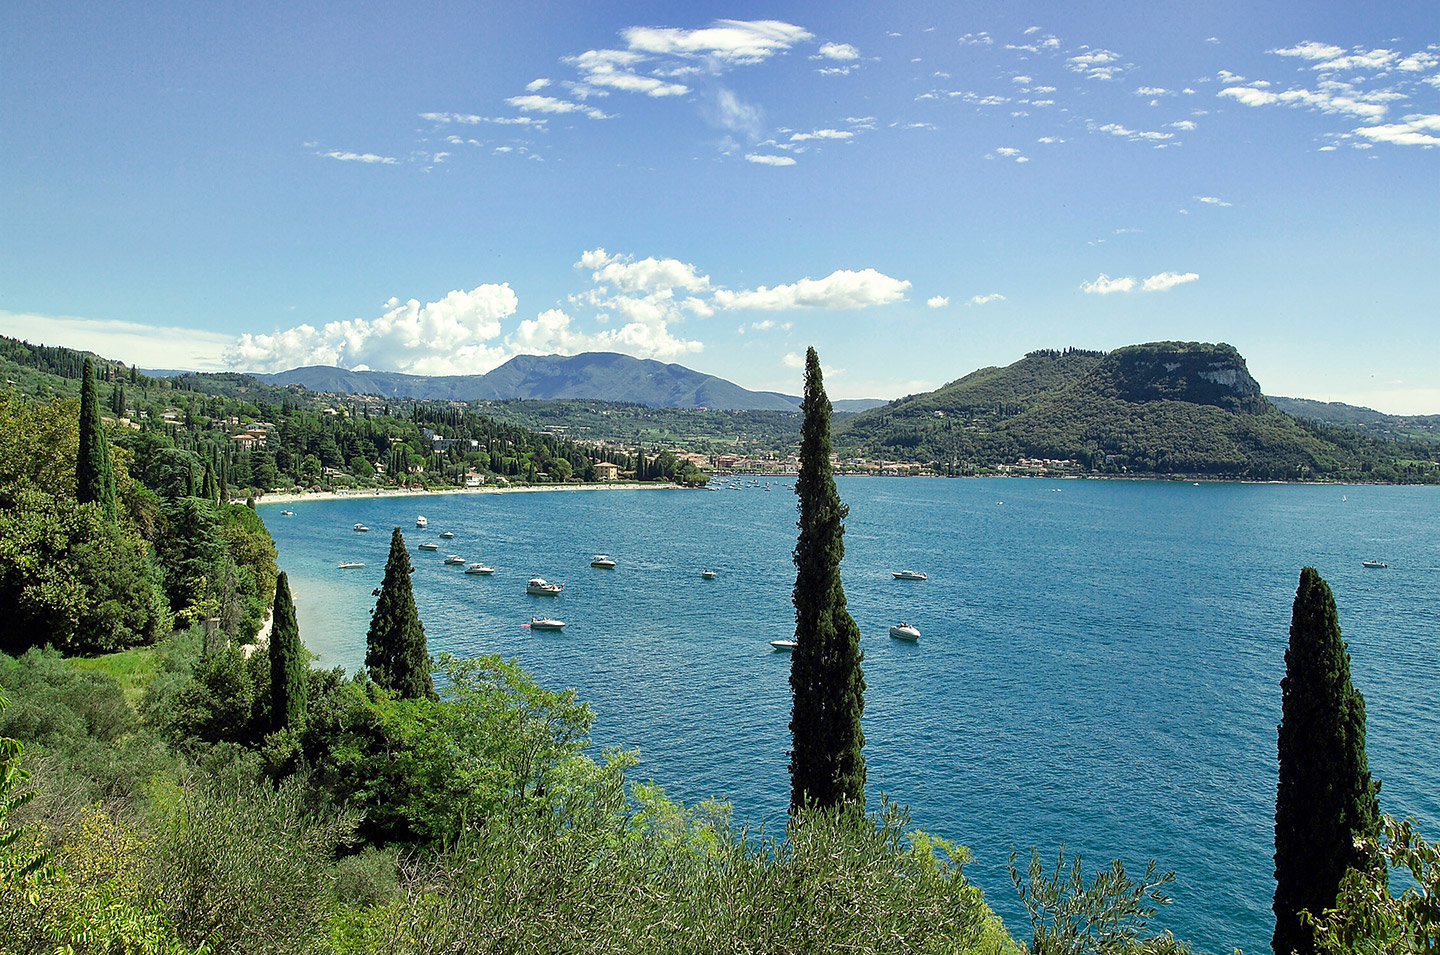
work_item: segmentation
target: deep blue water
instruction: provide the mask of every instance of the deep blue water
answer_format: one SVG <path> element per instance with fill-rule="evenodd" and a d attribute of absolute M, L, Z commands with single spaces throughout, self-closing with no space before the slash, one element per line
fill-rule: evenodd
<path fill-rule="evenodd" d="M 1440 489 L 1094 481 L 849 478 L 838 483 L 850 510 L 842 579 L 865 649 L 868 791 L 910 806 L 914 823 L 972 848 L 967 874 L 1020 938 L 1029 932 L 1004 867 L 1011 848 L 1080 851 L 1090 870 L 1119 857 L 1137 875 L 1151 857 L 1178 876 L 1161 923 L 1206 952 L 1268 952 L 1271 918 L 1275 739 L 1290 610 L 1300 567 L 1313 564 L 1333 587 L 1352 660 L 1352 677 L 1367 699 L 1369 765 L 1383 783 L 1382 810 L 1415 817 L 1432 837 L 1440 826 Z M 324 666 L 358 667 L 393 525 L 402 526 L 417 569 L 412 580 L 432 651 L 513 655 L 546 686 L 574 686 L 595 711 L 594 741 L 640 748 L 640 770 L 687 803 L 709 796 L 732 802 L 737 819 L 778 828 L 788 806 L 788 655 L 772 652 L 766 641 L 791 634 L 795 497 L 787 486 L 763 490 L 611 491 L 357 499 L 261 508 L 295 592 L 302 637 Z M 447 552 L 497 565 L 494 577 L 471 577 L 441 563 Z M 524 581 L 536 573 L 567 585 L 558 598 L 526 596 Z M 532 632 L 521 624 L 542 612 L 568 621 L 564 634 Z M 890 640 L 887 626 L 902 619 L 919 625 L 918 645 Z M 457 536 L 434 553 L 412 551 L 448 528 Z M 609 553 L 620 565 L 609 572 L 587 566 L 594 553 Z M 926 570 L 925 582 L 895 581 L 890 569 Z M 1386 571 L 1361 568 L 1369 556 L 1389 561 Z M 363 570 L 336 570 L 341 561 L 366 561 Z M 413 527 L 417 512 L 430 518 L 426 532 Z"/>

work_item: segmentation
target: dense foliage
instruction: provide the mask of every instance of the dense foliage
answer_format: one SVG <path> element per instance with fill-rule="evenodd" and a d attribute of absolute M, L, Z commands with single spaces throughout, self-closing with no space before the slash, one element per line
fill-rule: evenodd
<path fill-rule="evenodd" d="M 792 690 L 791 808 L 852 809 L 864 806 L 865 767 L 861 721 L 864 705 L 863 653 L 859 647 L 859 629 L 847 609 L 839 568 L 844 555 L 843 534 L 848 508 L 840 500 L 830 465 L 830 407 L 817 354 L 812 347 L 807 351 L 800 464 L 796 485 L 800 513 L 798 538 L 793 557 L 797 570 L 793 594 L 796 616 L 795 647 L 792 652 L 790 682 Z"/>
<path fill-rule="evenodd" d="M 1383 815 L 1379 834 L 1366 839 L 1364 850 L 1385 861 L 1384 868 L 1348 871 L 1342 880 L 1334 908 L 1320 914 L 1305 913 L 1305 921 L 1314 928 L 1317 952 L 1329 955 L 1426 955 L 1440 950 L 1440 845 L 1418 836 L 1410 820 L 1399 821 Z M 1398 881 L 1410 882 L 1398 895 L 1391 895 L 1388 872 L 1397 869 Z"/>
<path fill-rule="evenodd" d="M 304 725 L 307 708 L 308 661 L 300 636 L 287 576 L 282 572 L 277 579 L 271 631 L 268 643 L 268 653 L 270 664 L 270 694 L 271 726 L 277 730 L 290 728 L 298 731 Z"/>
<path fill-rule="evenodd" d="M 1365 749 L 1365 713 L 1363 696 L 1351 685 L 1348 657 L 1330 587 L 1312 567 L 1302 569 L 1293 608 L 1282 693 L 1282 720 L 1278 730 L 1279 775 L 1275 822 L 1275 929 L 1271 947 L 1277 955 L 1314 952 L 1313 934 L 1300 917 L 1301 910 L 1318 913 L 1333 906 L 1347 868 L 1368 872 L 1380 867 L 1371 840 L 1379 830 L 1378 783 L 1371 780 Z"/>

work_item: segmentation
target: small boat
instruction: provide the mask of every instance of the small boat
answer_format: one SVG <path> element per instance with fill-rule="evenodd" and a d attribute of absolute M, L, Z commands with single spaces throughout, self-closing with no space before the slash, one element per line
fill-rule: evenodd
<path fill-rule="evenodd" d="M 367 532 L 370 530 L 368 526 L 358 522 L 354 524 L 352 529 L 356 532 Z"/>
<path fill-rule="evenodd" d="M 701 570 L 701 575 L 703 579 L 711 580 L 716 578 L 716 572 L 709 569 Z"/>
<path fill-rule="evenodd" d="M 362 562 L 342 562 L 338 565 L 338 569 L 355 569 L 362 568 L 366 565 Z"/>
<path fill-rule="evenodd" d="M 464 573 L 474 575 L 492 575 L 495 569 L 493 566 L 489 566 L 479 562 L 472 562 L 466 566 Z"/>
<path fill-rule="evenodd" d="M 461 565 L 466 563 L 465 558 L 453 554 L 446 557 L 443 564 L 450 565 Z"/>
<path fill-rule="evenodd" d="M 422 515 L 416 517 L 415 527 L 424 529 L 429 525 L 426 517 Z"/>
<path fill-rule="evenodd" d="M 431 551 L 438 551 L 438 544 L 431 542 L 418 544 L 418 550 Z"/>
<path fill-rule="evenodd" d="M 892 577 L 897 580 L 917 580 L 922 581 L 927 580 L 927 574 L 923 572 L 918 572 L 911 570 L 902 570 L 900 571 L 892 571 Z"/>
<path fill-rule="evenodd" d="M 285 509 L 280 512 L 281 516 L 294 516 L 293 510 Z"/>
<path fill-rule="evenodd" d="M 564 621 L 546 617 L 532 617 L 530 625 L 532 630 L 538 630 L 559 631 L 563 629 L 565 625 Z"/>
<path fill-rule="evenodd" d="M 778 639 L 769 642 L 769 645 L 776 651 L 793 651 L 797 645 L 797 641 L 790 639 Z"/>
<path fill-rule="evenodd" d="M 608 556 L 603 555 L 595 555 L 590 562 L 590 566 L 598 568 L 614 568 L 616 565 L 616 561 Z"/>
<path fill-rule="evenodd" d="M 563 584 L 547 582 L 543 577 L 533 577 L 528 580 L 526 590 L 527 594 L 554 596 L 559 594 L 564 588 Z"/>
<path fill-rule="evenodd" d="M 1389 565 L 1385 562 L 1371 559 L 1371 560 L 1362 560 L 1362 567 L 1373 569 L 1385 569 Z"/>
<path fill-rule="evenodd" d="M 455 536 L 453 532 L 449 531 L 444 531 L 439 536 L 443 539 L 451 539 Z"/>
<path fill-rule="evenodd" d="M 920 637 L 919 628 L 904 622 L 889 627 L 889 634 L 892 638 L 914 642 Z"/>

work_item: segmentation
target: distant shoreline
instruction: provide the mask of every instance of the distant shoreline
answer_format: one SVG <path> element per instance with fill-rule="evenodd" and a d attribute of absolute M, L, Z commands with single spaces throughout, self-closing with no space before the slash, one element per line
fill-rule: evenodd
<path fill-rule="evenodd" d="M 403 497 L 424 497 L 459 494 L 489 494 L 629 490 L 685 490 L 678 485 L 667 483 L 608 482 L 598 483 L 511 486 L 503 487 L 489 486 L 433 489 L 387 488 L 346 491 L 295 492 L 278 492 L 255 498 L 256 507 L 276 504 Z"/>

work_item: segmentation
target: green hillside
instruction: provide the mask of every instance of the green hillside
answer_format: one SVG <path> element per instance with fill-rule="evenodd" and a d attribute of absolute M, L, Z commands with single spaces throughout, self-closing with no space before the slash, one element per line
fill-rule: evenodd
<path fill-rule="evenodd" d="M 1165 474 L 1275 480 L 1440 481 L 1440 454 L 1428 443 L 1370 437 L 1319 422 L 1297 420 L 1269 404 L 1238 351 L 1227 344 L 1162 342 L 1131 346 L 1107 353 L 1074 349 L 1034 351 L 1011 366 L 983 368 L 931 393 L 907 397 L 839 423 L 834 444 L 842 456 L 928 465 L 943 473 L 973 473 L 1016 466 L 1021 459 L 1068 462 L 1073 469 L 1105 473 Z"/>

